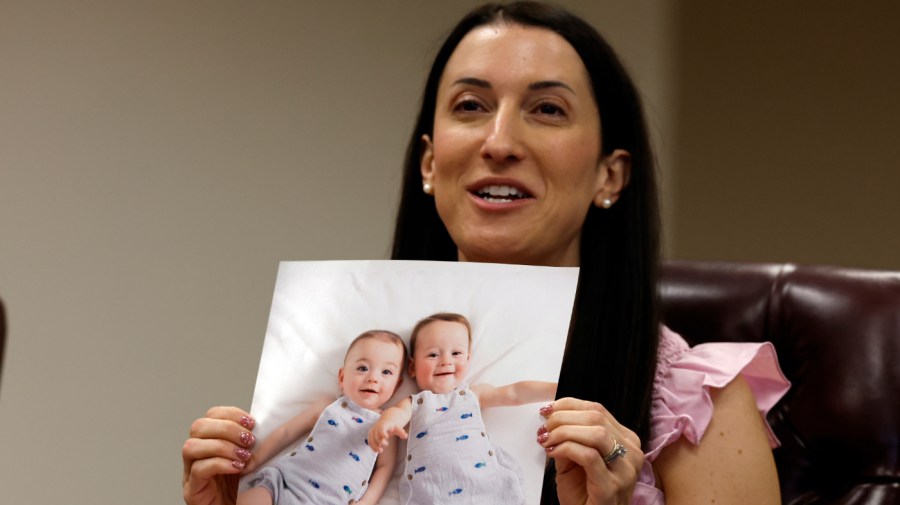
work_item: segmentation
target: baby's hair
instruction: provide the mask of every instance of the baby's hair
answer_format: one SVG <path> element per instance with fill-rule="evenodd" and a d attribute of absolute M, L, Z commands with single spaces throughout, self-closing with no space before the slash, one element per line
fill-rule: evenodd
<path fill-rule="evenodd" d="M 387 330 L 373 329 L 364 332 L 355 338 L 348 347 L 344 358 L 345 362 L 350 352 L 356 344 L 363 340 L 370 339 L 374 339 L 389 343 L 393 343 L 398 346 L 402 351 L 402 359 L 399 365 L 401 371 L 405 368 L 408 357 L 407 348 L 401 337 L 395 333 Z"/>
<path fill-rule="evenodd" d="M 412 332 L 410 342 L 410 354 L 414 355 L 417 336 L 422 329 L 433 322 L 442 321 L 459 323 L 465 326 L 468 336 L 469 345 L 471 348 L 471 324 L 465 316 L 456 313 L 440 312 L 426 317 L 419 321 L 415 326 Z"/>

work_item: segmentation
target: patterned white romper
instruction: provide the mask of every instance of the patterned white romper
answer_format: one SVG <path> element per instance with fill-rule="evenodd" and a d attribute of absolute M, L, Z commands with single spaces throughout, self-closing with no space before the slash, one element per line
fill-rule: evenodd
<path fill-rule="evenodd" d="M 436 394 L 426 390 L 412 396 L 412 413 L 409 430 L 405 471 L 400 483 L 401 505 L 413 505 L 447 503 L 462 504 L 524 504 L 523 476 L 520 466 L 498 447 L 494 446 L 487 435 L 476 395 L 463 383 L 448 394 Z"/>
<path fill-rule="evenodd" d="M 249 483 L 250 487 L 266 487 L 273 496 L 273 504 L 288 505 L 303 503 L 343 505 L 356 502 L 365 492 L 378 455 L 368 446 L 367 437 L 369 429 L 379 418 L 379 414 L 359 406 L 344 396 L 328 406 L 320 416 L 309 436 L 301 445 L 282 457 L 273 465 L 262 469 Z"/>

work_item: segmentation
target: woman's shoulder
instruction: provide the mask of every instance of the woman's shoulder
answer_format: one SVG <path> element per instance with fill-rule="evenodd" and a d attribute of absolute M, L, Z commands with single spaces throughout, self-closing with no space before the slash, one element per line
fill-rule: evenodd
<path fill-rule="evenodd" d="M 673 443 L 683 436 L 694 445 L 698 444 L 712 418 L 714 407 L 710 390 L 723 388 L 740 376 L 753 394 L 757 409 L 763 417 L 787 391 L 790 385 L 780 369 L 774 347 L 769 342 L 755 343 L 718 342 L 701 344 L 691 348 L 681 336 L 665 327 L 661 327 L 657 369 L 654 381 L 651 409 L 651 435 L 647 445 L 647 459 L 652 462 L 663 448 Z M 777 446 L 777 439 L 769 432 L 770 445 Z"/>

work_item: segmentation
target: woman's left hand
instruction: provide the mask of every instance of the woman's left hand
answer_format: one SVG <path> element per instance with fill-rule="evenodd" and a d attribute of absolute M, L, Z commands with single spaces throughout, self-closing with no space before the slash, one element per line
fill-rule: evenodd
<path fill-rule="evenodd" d="M 538 443 L 544 447 L 547 455 L 555 460 L 557 474 L 556 478 L 558 498 L 561 505 L 578 504 L 604 505 L 609 504 L 627 505 L 631 499 L 637 479 L 644 462 L 644 456 L 638 436 L 632 431 L 622 425 L 600 404 L 571 398 L 562 398 L 540 410 L 547 420 L 538 433 Z M 617 444 L 623 446 L 626 452 L 610 460 Z"/>

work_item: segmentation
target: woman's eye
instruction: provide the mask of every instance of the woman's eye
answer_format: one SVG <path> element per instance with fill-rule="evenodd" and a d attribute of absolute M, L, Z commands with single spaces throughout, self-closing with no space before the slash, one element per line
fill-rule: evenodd
<path fill-rule="evenodd" d="M 565 111 L 560 107 L 554 104 L 545 102 L 538 105 L 537 110 L 540 114 L 555 116 L 565 116 Z"/>
<path fill-rule="evenodd" d="M 483 109 L 477 101 L 469 99 L 470 100 L 464 100 L 458 103 L 454 108 L 454 110 L 462 112 L 477 112 Z"/>

